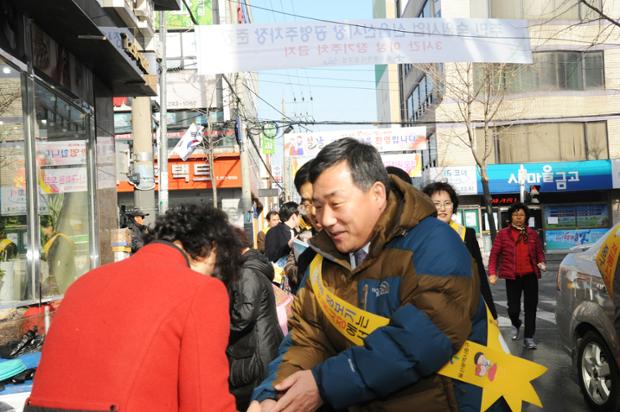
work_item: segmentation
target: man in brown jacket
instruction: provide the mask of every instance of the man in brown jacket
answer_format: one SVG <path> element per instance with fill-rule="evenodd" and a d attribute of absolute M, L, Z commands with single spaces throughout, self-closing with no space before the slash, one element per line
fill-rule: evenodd
<path fill-rule="evenodd" d="M 313 161 L 310 173 L 317 219 L 324 229 L 309 242 L 317 253 L 294 303 L 289 334 L 281 346 L 281 354 L 270 366 L 272 373 L 254 392 L 250 412 L 315 411 L 322 405 L 338 410 L 361 411 L 377 410 L 395 412 L 417 409 L 426 412 L 468 410 L 480 410 L 481 388 L 436 374 L 467 339 L 486 345 L 486 316 L 472 259 L 456 232 L 434 217 L 435 208 L 428 198 L 409 185 L 395 178 L 390 181 L 376 148 L 347 137 L 327 145 Z M 501 399 L 490 410 L 508 410 Z"/>

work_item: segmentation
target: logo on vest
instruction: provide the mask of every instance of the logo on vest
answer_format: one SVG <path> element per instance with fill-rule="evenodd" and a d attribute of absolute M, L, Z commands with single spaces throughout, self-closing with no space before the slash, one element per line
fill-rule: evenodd
<path fill-rule="evenodd" d="M 375 287 L 371 288 L 371 292 L 373 292 L 377 298 L 380 296 L 384 295 L 389 294 L 390 290 L 390 286 L 388 281 L 383 281 L 377 286 L 379 287 Z"/>

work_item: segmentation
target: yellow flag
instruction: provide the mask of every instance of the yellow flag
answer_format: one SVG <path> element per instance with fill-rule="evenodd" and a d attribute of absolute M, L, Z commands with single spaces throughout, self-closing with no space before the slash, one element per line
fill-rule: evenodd
<path fill-rule="evenodd" d="M 610 232 L 607 236 L 596 256 L 596 263 L 605 283 L 609 295 L 613 297 L 614 289 L 614 280 L 618 266 L 618 260 L 620 249 L 620 224 L 617 224 Z"/>

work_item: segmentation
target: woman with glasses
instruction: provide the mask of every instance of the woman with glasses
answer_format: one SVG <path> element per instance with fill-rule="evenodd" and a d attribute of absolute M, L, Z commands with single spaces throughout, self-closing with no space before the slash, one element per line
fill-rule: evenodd
<path fill-rule="evenodd" d="M 546 271 L 542 246 L 536 231 L 526 225 L 530 209 L 522 203 L 516 203 L 511 206 L 508 211 L 511 221 L 510 225 L 502 229 L 497 235 L 493 244 L 489 260 L 489 281 L 493 286 L 496 282 L 498 276 L 506 280 L 506 285 L 508 312 L 512 325 L 512 340 L 518 340 L 522 323 L 520 319 L 521 294 L 524 298 L 524 317 L 525 321 L 524 340 L 524 346 L 528 349 L 537 349 L 534 339 L 535 327 L 538 298 L 538 280 L 541 276 L 541 271 Z"/>
<path fill-rule="evenodd" d="M 437 210 L 437 218 L 442 221 L 450 225 L 459 235 L 466 245 L 471 255 L 476 262 L 480 279 L 480 287 L 483 298 L 494 319 L 497 319 L 497 313 L 489 285 L 480 250 L 476 237 L 475 229 L 463 227 L 451 218 L 457 210 L 459 202 L 458 197 L 454 189 L 450 184 L 442 182 L 434 182 L 424 187 L 423 192 L 431 198 Z"/>

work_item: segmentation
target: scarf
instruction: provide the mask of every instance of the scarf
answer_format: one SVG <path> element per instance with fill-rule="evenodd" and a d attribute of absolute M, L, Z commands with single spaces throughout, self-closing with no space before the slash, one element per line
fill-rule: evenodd
<path fill-rule="evenodd" d="M 522 241 L 527 243 L 528 239 L 527 231 L 527 227 L 526 226 L 522 227 L 517 226 L 513 224 L 511 224 L 512 228 L 513 228 L 519 231 L 519 234 L 517 239 L 517 243 Z"/>

